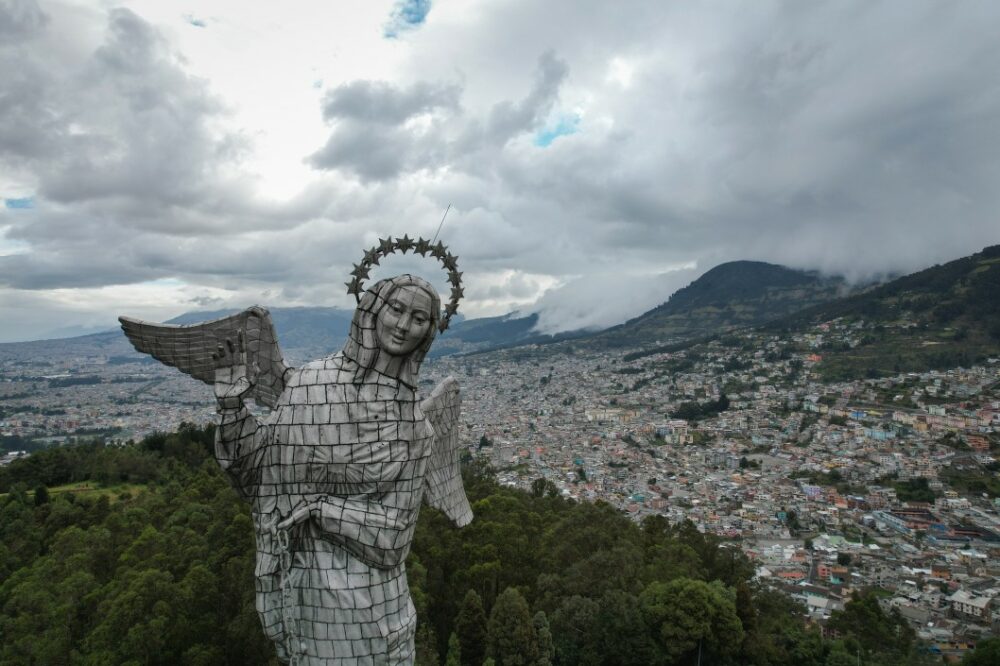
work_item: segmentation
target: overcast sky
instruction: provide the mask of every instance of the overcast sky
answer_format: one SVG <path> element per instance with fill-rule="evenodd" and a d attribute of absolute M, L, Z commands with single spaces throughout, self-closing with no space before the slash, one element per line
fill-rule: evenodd
<path fill-rule="evenodd" d="M 865 279 L 951 260 L 1000 241 L 1000 10 L 998 2 L 751 1 L 719 3 L 473 0 L 250 2 L 243 0 L 72 2 L 0 0 L 0 342 L 113 326 L 118 313 L 162 321 L 187 310 L 250 305 L 352 305 L 343 285 L 353 262 L 382 235 L 433 236 L 447 205 L 452 206 L 441 234 L 464 272 L 466 317 L 540 310 L 545 330 L 611 325 L 653 307 L 699 274 L 726 260 L 757 259 Z M 376 278 L 410 270 L 444 284 L 444 273 L 431 260 L 385 260 Z"/>

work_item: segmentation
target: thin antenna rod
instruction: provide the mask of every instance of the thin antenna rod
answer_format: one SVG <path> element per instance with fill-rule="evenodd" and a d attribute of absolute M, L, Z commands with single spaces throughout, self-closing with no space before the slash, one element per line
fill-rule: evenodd
<path fill-rule="evenodd" d="M 433 239 L 432 238 L 431 244 L 433 244 L 437 239 L 446 217 L 451 207 L 450 202 L 448 205 Z"/>

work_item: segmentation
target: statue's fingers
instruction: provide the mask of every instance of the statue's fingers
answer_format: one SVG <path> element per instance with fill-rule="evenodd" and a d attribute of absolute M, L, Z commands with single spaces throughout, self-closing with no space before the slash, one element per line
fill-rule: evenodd
<path fill-rule="evenodd" d="M 245 366 L 247 365 L 248 357 L 248 351 L 246 341 L 246 333 L 244 329 L 239 329 L 238 336 L 239 348 L 241 364 Z"/>

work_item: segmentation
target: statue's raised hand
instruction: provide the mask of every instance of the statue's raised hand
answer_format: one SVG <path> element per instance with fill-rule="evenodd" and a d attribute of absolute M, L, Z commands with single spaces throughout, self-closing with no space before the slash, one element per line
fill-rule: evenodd
<path fill-rule="evenodd" d="M 219 344 L 216 351 L 212 356 L 215 367 L 214 389 L 216 397 L 221 401 L 232 399 L 242 399 L 254 386 L 253 381 L 248 375 L 247 369 L 245 335 L 240 329 L 235 342 L 230 338 Z M 253 367 L 253 378 L 258 374 L 257 368 Z"/>
<path fill-rule="evenodd" d="M 285 380 L 290 370 L 283 362 L 274 325 L 267 310 L 259 306 L 253 306 L 241 312 L 214 320 L 188 325 L 175 325 L 146 322 L 127 317 L 119 317 L 123 330 L 138 351 L 150 354 L 165 364 L 176 368 L 208 384 L 222 383 L 215 394 L 221 396 L 238 383 L 239 376 L 248 377 L 252 389 L 248 396 L 259 404 L 274 408 L 285 385 Z M 217 374 L 217 369 L 243 365 L 243 372 L 231 370 Z M 223 341 L 223 348 L 219 348 L 219 341 Z"/>

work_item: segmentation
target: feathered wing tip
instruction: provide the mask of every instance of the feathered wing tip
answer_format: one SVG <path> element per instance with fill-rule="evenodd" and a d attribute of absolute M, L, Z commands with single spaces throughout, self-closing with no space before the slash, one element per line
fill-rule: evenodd
<path fill-rule="evenodd" d="M 424 500 L 429 505 L 442 511 L 460 528 L 471 522 L 473 515 L 463 484 L 460 466 L 461 447 L 458 424 L 461 408 L 461 397 L 458 381 L 449 376 L 437 386 L 431 395 L 421 403 L 421 409 L 430 421 L 435 433 L 434 442 L 425 478 Z"/>
<path fill-rule="evenodd" d="M 248 372 L 257 372 L 251 395 L 257 402 L 273 408 L 284 387 L 286 372 L 289 368 L 284 363 L 271 317 L 266 308 L 254 306 L 237 314 L 191 325 L 174 325 L 148 322 L 128 317 L 119 317 L 123 331 L 137 351 L 149 354 L 158 360 L 208 384 L 213 384 L 215 377 L 215 363 L 212 356 L 220 344 L 225 344 L 227 340 L 236 341 L 242 331 L 245 345 L 245 358 Z"/>

